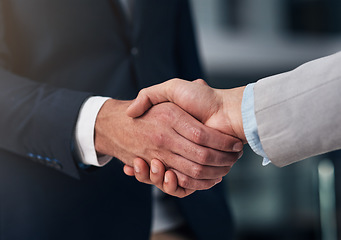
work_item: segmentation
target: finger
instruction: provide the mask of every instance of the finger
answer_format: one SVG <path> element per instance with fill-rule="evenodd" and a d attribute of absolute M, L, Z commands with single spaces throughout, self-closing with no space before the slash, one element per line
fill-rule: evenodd
<path fill-rule="evenodd" d="M 194 190 L 186 189 L 184 189 L 177 184 L 177 178 L 174 172 L 170 171 L 165 172 L 165 168 L 162 162 L 154 158 L 151 162 L 150 178 L 151 184 L 155 185 L 157 187 L 162 191 L 170 195 L 182 198 L 189 195 L 194 192 Z"/>
<path fill-rule="evenodd" d="M 129 107 L 128 107 L 126 112 L 128 116 L 135 118 L 140 116 L 144 113 L 150 108 L 154 105 L 164 102 L 174 102 L 174 95 L 179 87 L 185 87 L 190 86 L 191 82 L 189 81 L 178 79 L 172 79 L 163 83 L 149 87 L 149 88 L 142 89 L 139 93 L 137 97 Z"/>
<path fill-rule="evenodd" d="M 188 176 L 194 179 L 204 179 L 202 180 L 215 179 L 225 176 L 230 170 L 233 164 L 234 164 L 238 157 L 238 153 L 233 153 L 234 157 L 233 158 L 233 163 L 232 161 L 227 163 L 228 166 L 214 166 L 204 165 L 196 163 L 176 154 L 172 154 L 167 160 L 167 166 L 176 170 L 183 174 Z"/>
<path fill-rule="evenodd" d="M 165 168 L 164 164 L 160 161 L 156 159 L 154 159 L 151 161 L 150 178 L 152 184 L 153 184 L 162 190 L 163 190 L 163 183 L 165 175 Z"/>
<path fill-rule="evenodd" d="M 185 197 L 194 192 L 194 190 L 184 189 L 177 184 L 177 178 L 174 172 L 170 171 L 165 172 L 165 168 L 162 162 L 156 159 L 155 159 L 151 161 L 151 168 L 150 177 L 151 183 L 167 194 L 181 198 Z"/>
<path fill-rule="evenodd" d="M 174 123 L 173 127 L 176 132 L 187 139 L 197 144 L 218 150 L 228 152 L 240 152 L 243 148 L 243 144 L 240 139 L 237 138 L 230 135 L 225 134 L 215 129 L 213 129 L 204 125 L 200 122 L 188 114 L 181 114 Z"/>
<path fill-rule="evenodd" d="M 167 90 L 168 81 L 163 83 L 159 84 L 148 88 L 142 89 L 139 93 L 137 97 L 133 102 L 128 108 L 126 112 L 128 116 L 133 117 L 139 117 L 154 105 L 164 102 L 169 101 Z"/>
<path fill-rule="evenodd" d="M 221 182 L 222 178 L 221 177 L 216 179 L 205 180 L 199 179 L 194 179 L 188 176 L 187 176 L 176 170 L 173 170 L 177 177 L 179 186 L 185 189 L 196 190 L 204 190 L 208 189 L 212 187 L 218 183 Z"/>
<path fill-rule="evenodd" d="M 131 117 L 135 118 L 140 116 L 145 113 L 148 109 L 152 107 L 153 105 L 148 96 L 149 95 L 145 95 L 146 90 L 141 90 L 137 97 L 127 109 L 126 112 L 129 117 Z"/>
<path fill-rule="evenodd" d="M 123 170 L 126 175 L 131 176 L 135 176 L 134 168 L 130 166 L 126 165 L 125 164 Z"/>
<path fill-rule="evenodd" d="M 220 167 L 224 167 L 222 166 L 228 167 L 232 166 L 238 158 L 240 152 L 229 152 L 221 151 L 199 145 L 195 143 L 190 141 L 184 137 L 180 135 L 175 132 L 174 136 L 170 139 L 167 139 L 168 146 L 171 151 L 171 155 L 169 155 L 159 160 L 166 160 L 167 166 L 171 165 L 168 164 L 181 164 L 182 158 L 181 160 L 177 159 L 180 158 L 175 155 L 178 155 L 192 162 L 202 165 Z M 175 165 L 171 167 L 178 169 Z M 194 167 L 194 165 L 190 165 L 189 167 Z M 170 158 L 173 161 L 169 161 Z"/>
<path fill-rule="evenodd" d="M 140 158 L 135 158 L 133 164 L 134 162 L 134 170 L 135 178 L 140 182 L 148 184 L 151 184 L 149 172 L 150 172 L 149 167 L 149 166 L 144 160 Z"/>
<path fill-rule="evenodd" d="M 168 194 L 174 196 L 181 198 L 185 197 L 195 192 L 195 190 L 189 189 L 185 189 L 179 186 L 178 185 L 177 181 L 177 177 L 175 173 L 171 170 L 168 170 L 165 174 L 164 182 L 163 187 L 163 191 Z"/>

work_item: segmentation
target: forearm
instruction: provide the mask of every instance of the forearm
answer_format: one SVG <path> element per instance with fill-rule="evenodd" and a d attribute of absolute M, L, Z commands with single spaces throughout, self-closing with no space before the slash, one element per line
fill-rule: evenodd
<path fill-rule="evenodd" d="M 341 53 L 330 56 L 307 63 L 292 71 L 264 79 L 256 83 L 255 88 L 255 110 L 260 138 L 264 149 L 272 162 L 278 166 L 283 166 L 311 156 L 341 148 L 341 127 L 340 123 L 341 119 L 341 113 L 339 110 L 341 103 L 339 92 L 341 85 L 341 71 L 339 65 L 341 58 Z"/>

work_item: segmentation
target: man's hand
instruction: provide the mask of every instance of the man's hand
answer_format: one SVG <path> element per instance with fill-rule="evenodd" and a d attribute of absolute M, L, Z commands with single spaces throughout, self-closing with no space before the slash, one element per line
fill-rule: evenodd
<path fill-rule="evenodd" d="M 239 138 L 245 143 L 246 139 L 243 129 L 241 111 L 241 105 L 244 87 L 226 90 L 220 90 L 211 88 L 201 79 L 191 82 L 178 79 L 173 79 L 161 84 L 157 85 L 141 90 L 137 98 L 127 110 L 127 114 L 132 117 L 138 117 L 154 105 L 168 101 L 173 102 L 202 122 L 206 125 L 219 130 L 225 133 L 234 135 Z M 134 172 L 133 167 L 125 166 L 124 170 L 127 175 L 131 176 L 135 176 L 138 181 L 155 185 L 163 191 L 171 195 L 179 197 L 185 197 L 194 191 L 178 186 L 176 176 L 171 171 L 163 172 L 162 163 L 155 159 L 152 163 L 161 170 L 156 172 L 152 172 L 153 164 L 151 168 L 141 159 L 135 159 L 134 166 L 139 170 Z"/>
<path fill-rule="evenodd" d="M 211 127 L 227 134 L 235 136 L 242 140 L 245 144 L 246 138 L 243 129 L 241 111 L 241 107 L 243 92 L 245 87 L 241 87 L 232 89 L 214 89 L 208 86 L 204 81 L 200 79 L 193 82 L 177 79 L 173 79 L 163 83 L 141 90 L 138 96 L 130 106 L 127 111 L 128 116 L 133 117 L 141 116 L 143 113 L 154 105 L 164 102 L 172 102 L 179 106 L 188 113 L 196 118 L 207 126 Z"/>
<path fill-rule="evenodd" d="M 171 103 L 164 103 L 152 108 L 142 116 L 138 118 L 130 118 L 125 113 L 131 102 L 129 101 L 108 100 L 100 110 L 96 120 L 95 131 L 95 148 L 98 153 L 109 155 L 116 157 L 129 166 L 133 166 L 133 160 L 139 157 L 145 160 L 150 164 L 152 159 L 158 159 L 165 165 L 166 169 L 173 169 L 178 181 L 179 186 L 188 189 L 206 189 L 211 187 L 221 180 L 221 177 L 227 173 L 240 155 L 242 144 L 238 139 L 210 128 L 204 125 L 177 106 Z"/>

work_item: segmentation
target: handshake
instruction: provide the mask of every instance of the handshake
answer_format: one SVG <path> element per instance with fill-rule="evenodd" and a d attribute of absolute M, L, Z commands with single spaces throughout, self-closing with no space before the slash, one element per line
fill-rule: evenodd
<path fill-rule="evenodd" d="M 282 167 L 309 157 L 336 150 L 341 149 L 341 118 L 339 90 L 341 86 L 340 68 L 341 52 L 336 54 L 309 62 L 291 71 L 262 79 L 245 87 L 230 89 L 212 89 L 201 79 L 191 82 L 175 79 L 142 90 L 134 101 L 122 101 L 111 99 L 105 102 L 98 114 L 95 126 L 95 148 L 98 154 L 113 156 L 119 159 L 125 164 L 124 171 L 128 176 L 134 176 L 141 182 L 153 184 L 168 194 L 180 197 L 187 196 L 195 191 L 210 188 L 222 180 L 237 160 L 242 156 L 243 144 L 247 142 L 244 131 L 244 127 L 253 150 L 267 162 L 269 157 L 275 166 Z"/>
<path fill-rule="evenodd" d="M 132 164 L 126 163 L 123 171 L 130 176 L 134 176 L 141 182 L 154 185 L 166 193 L 179 197 L 184 197 L 198 190 L 208 189 L 221 181 L 223 176 L 227 174 L 233 165 L 242 155 L 243 144 L 247 142 L 244 134 L 241 111 L 241 106 L 244 87 L 223 90 L 210 88 L 202 79 L 191 82 L 178 79 L 173 79 L 163 83 L 141 90 L 138 96 L 127 109 L 126 113 L 134 121 L 144 117 L 149 114 L 155 115 L 157 108 L 169 108 L 169 115 L 155 116 L 154 121 L 160 120 L 166 122 L 173 132 L 174 139 L 170 139 L 171 135 L 167 135 L 161 132 L 150 132 L 157 151 L 167 146 L 173 154 L 169 154 L 167 158 L 161 154 L 156 156 L 152 159 L 146 159 L 139 156 L 134 159 Z"/>
<path fill-rule="evenodd" d="M 244 130 L 247 134 L 252 149 L 266 161 L 269 157 L 272 163 L 279 167 L 285 166 L 309 157 L 336 150 L 341 149 L 341 123 L 340 99 L 338 90 L 341 86 L 339 62 L 341 58 L 341 52 L 305 64 L 291 71 L 266 78 L 248 86 L 231 89 L 213 89 L 200 79 L 193 82 L 175 79 L 142 90 L 134 101 L 122 101 L 111 99 L 105 102 L 97 117 L 95 127 L 95 148 L 97 153 L 116 157 L 125 164 L 124 171 L 128 176 L 134 176 L 141 182 L 153 184 L 168 194 L 180 197 L 186 196 L 196 191 L 210 188 L 222 180 L 234 164 L 242 155 L 243 144 L 247 142 Z"/>

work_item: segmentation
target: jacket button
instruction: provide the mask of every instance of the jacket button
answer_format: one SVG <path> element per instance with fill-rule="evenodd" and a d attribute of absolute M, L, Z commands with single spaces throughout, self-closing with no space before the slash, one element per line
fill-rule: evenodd
<path fill-rule="evenodd" d="M 139 52 L 138 48 L 134 47 L 131 49 L 131 53 L 133 56 L 137 56 Z"/>

